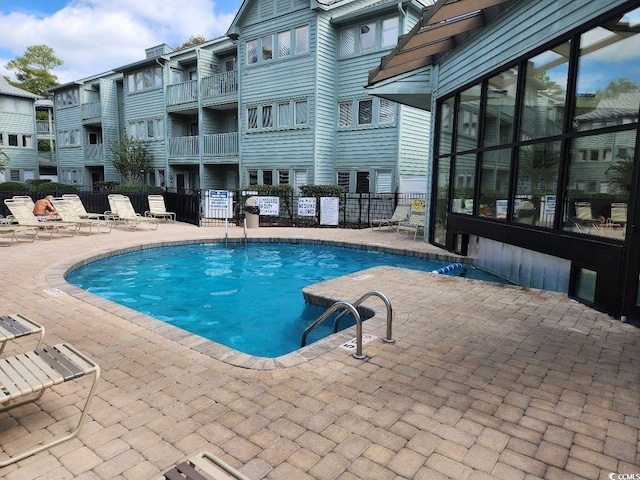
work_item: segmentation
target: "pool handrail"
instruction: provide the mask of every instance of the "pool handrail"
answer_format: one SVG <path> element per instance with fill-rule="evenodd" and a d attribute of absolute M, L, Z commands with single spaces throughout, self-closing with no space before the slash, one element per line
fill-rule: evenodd
<path fill-rule="evenodd" d="M 376 296 L 382 299 L 387 309 L 387 330 L 386 337 L 382 339 L 386 343 L 394 343 L 395 341 L 392 337 L 392 321 L 393 313 L 391 304 L 389 300 L 385 295 L 378 291 L 369 291 L 352 304 L 345 301 L 340 301 L 336 302 L 327 309 L 323 314 L 304 330 L 301 340 L 301 348 L 305 346 L 308 333 L 321 323 L 333 313 L 338 310 L 343 310 L 334 321 L 334 333 L 338 332 L 337 331 L 339 320 L 342 316 L 348 312 L 354 316 L 356 323 L 356 352 L 351 355 L 357 359 L 363 359 L 368 358 L 362 352 L 362 319 L 356 307 L 360 305 L 363 301 L 372 296 Z"/>

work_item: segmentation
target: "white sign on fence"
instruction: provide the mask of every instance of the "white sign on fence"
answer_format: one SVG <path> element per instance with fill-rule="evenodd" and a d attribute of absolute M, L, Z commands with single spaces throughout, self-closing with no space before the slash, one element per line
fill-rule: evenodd
<path fill-rule="evenodd" d="M 300 197 L 298 200 L 298 210 L 297 215 L 303 217 L 314 217 L 316 214 L 316 197 Z"/>
<path fill-rule="evenodd" d="M 260 210 L 260 215 L 275 216 L 279 215 L 280 208 L 279 201 L 279 197 L 272 197 L 261 196 L 257 197 L 258 203 Z"/>
<path fill-rule="evenodd" d="M 206 218 L 231 218 L 233 213 L 232 200 L 232 195 L 230 191 L 209 190 L 207 195 L 206 212 Z"/>
<path fill-rule="evenodd" d="M 339 197 L 320 197 L 320 225 L 339 225 Z"/>

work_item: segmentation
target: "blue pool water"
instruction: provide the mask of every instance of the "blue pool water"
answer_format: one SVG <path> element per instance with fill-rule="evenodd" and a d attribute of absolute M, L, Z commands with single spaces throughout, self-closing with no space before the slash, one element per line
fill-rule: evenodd
<path fill-rule="evenodd" d="M 309 285 L 379 265 L 388 265 L 425 271 L 431 271 L 447 264 L 438 261 L 338 247 L 307 244 L 257 243 L 246 247 L 235 244 L 227 248 L 222 244 L 200 244 L 154 248 L 115 256 L 94 262 L 73 271 L 65 278 L 69 283 L 103 297 L 229 347 L 253 355 L 272 358 L 298 350 L 303 330 L 324 312 L 322 308 L 305 304 L 301 290 Z M 312 331 L 307 340 L 307 345 L 332 333 L 333 322 L 327 321 Z M 496 281 L 502 280 L 481 270 L 466 266 L 467 277 Z M 353 324 L 354 319 L 340 321 L 342 329 Z M 366 292 L 352 292 L 353 300 Z M 459 275 L 462 271 L 458 269 L 448 274 Z M 384 294 L 384 285 L 379 288 Z"/>

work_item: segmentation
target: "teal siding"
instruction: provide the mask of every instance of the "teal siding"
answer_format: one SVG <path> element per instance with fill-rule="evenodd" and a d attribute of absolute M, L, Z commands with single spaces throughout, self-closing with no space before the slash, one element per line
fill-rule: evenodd
<path fill-rule="evenodd" d="M 427 171 L 429 142 L 431 129 L 431 113 L 403 105 L 400 109 L 399 148 L 399 176 L 405 178 L 417 177 L 426 179 Z"/>
<path fill-rule="evenodd" d="M 2 150 L 10 159 L 9 163 L 5 169 L 6 178 L 9 180 L 9 170 L 13 169 L 30 170 L 34 172 L 35 178 L 38 178 L 38 169 L 37 146 L 35 123 L 35 108 L 33 99 L 21 98 L 21 101 L 28 102 L 30 106 L 30 113 L 17 113 L 0 110 L 0 133 L 4 133 L 4 139 L 5 143 L 1 146 Z M 26 135 L 31 136 L 32 143 L 32 147 L 16 147 L 8 145 L 8 134 L 19 135 L 19 136 Z M 5 97 L 13 98 L 14 97 L 2 95 Z"/>
<path fill-rule="evenodd" d="M 592 0 L 588 2 L 581 0 L 569 0 L 562 2 L 551 0 L 542 0 L 535 2 L 523 2 L 516 6 L 503 18 L 488 26 L 477 36 L 473 36 L 473 41 L 459 47 L 439 64 L 438 95 L 442 96 L 462 86 L 468 79 L 477 78 L 488 73 L 498 65 L 504 65 L 534 49 L 581 25 L 618 5 L 629 3 L 624 0 Z"/>
<path fill-rule="evenodd" d="M 121 136 L 120 114 L 118 84 L 115 80 L 105 79 L 101 79 L 100 84 L 100 97 L 102 112 L 102 136 L 105 159 L 104 166 L 105 181 L 116 181 L 119 177 L 112 164 L 109 160 L 114 157 L 109 148 L 109 143 L 120 140 Z"/>

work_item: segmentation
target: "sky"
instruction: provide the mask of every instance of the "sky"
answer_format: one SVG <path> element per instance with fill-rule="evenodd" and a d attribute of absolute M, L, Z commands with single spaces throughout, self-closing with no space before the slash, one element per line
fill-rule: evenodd
<path fill-rule="evenodd" d="M 42 44 L 53 48 L 55 55 L 65 63 L 51 71 L 63 84 L 105 72 L 146 58 L 144 49 L 165 43 L 172 47 L 182 44 L 192 36 L 202 35 L 208 40 L 224 35 L 241 5 L 243 0 L 23 0 L 0 0 L 0 74 L 15 80 L 15 71 L 6 70 L 6 63 L 18 57 L 23 56 L 29 46 Z"/>

